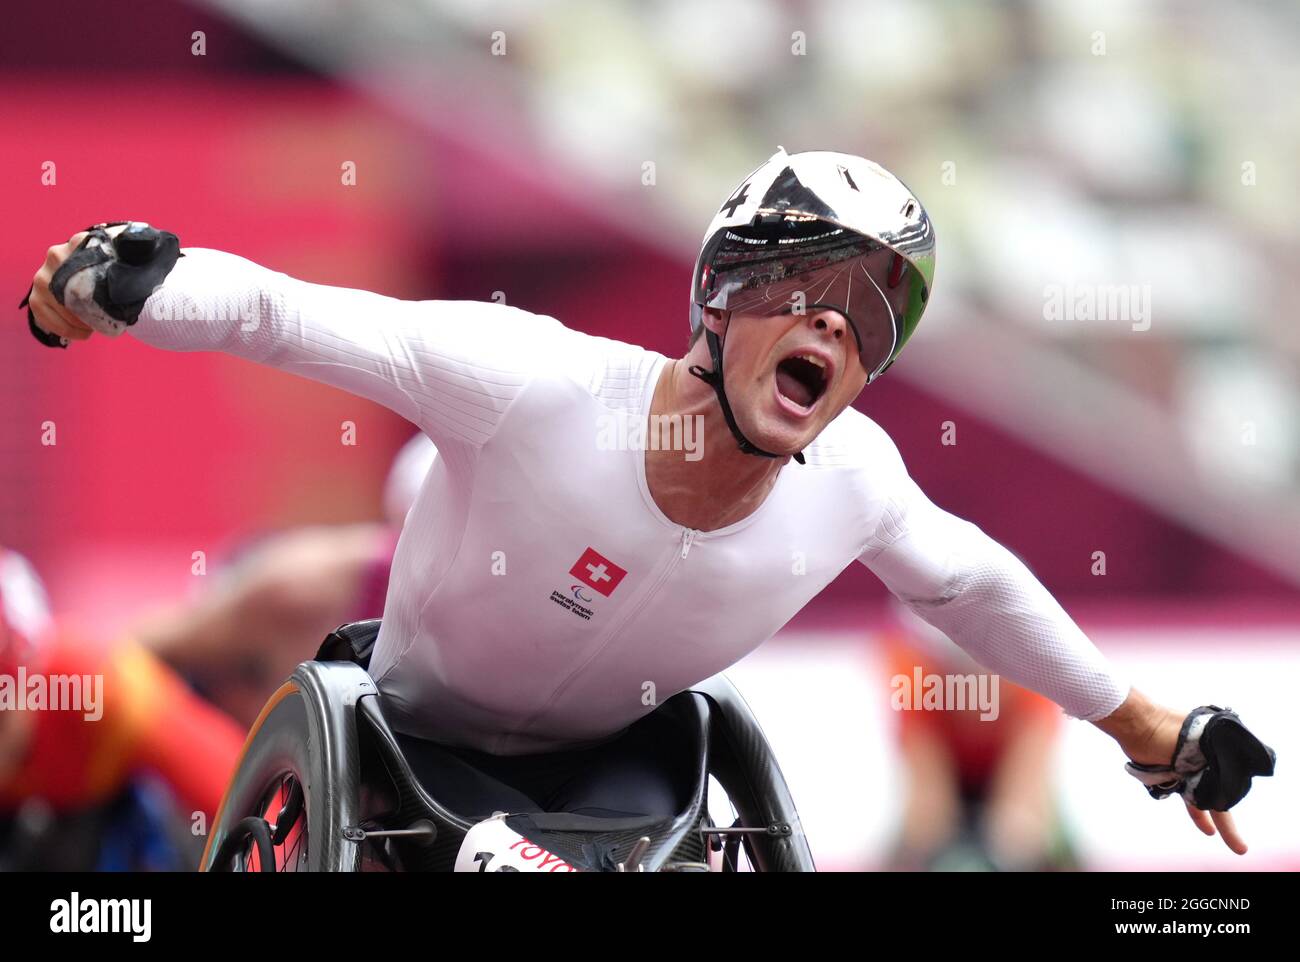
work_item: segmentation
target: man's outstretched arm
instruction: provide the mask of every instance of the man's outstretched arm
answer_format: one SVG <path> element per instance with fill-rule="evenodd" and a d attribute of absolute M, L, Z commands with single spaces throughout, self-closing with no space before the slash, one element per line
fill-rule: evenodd
<path fill-rule="evenodd" d="M 1184 728 L 1189 714 L 1156 704 L 1132 686 L 1105 658 L 1021 560 L 974 525 L 936 507 L 910 479 L 904 479 L 884 515 L 876 538 L 861 558 L 908 607 L 963 648 L 984 667 L 1054 700 L 1073 716 L 1089 721 L 1114 739 L 1131 762 L 1142 766 L 1169 767 L 1186 742 Z M 1198 829 L 1213 836 L 1216 827 L 1231 850 L 1243 855 L 1247 848 L 1227 811 L 1206 811 L 1188 804 L 1187 809 Z"/>
<path fill-rule="evenodd" d="M 1071 716 L 1094 722 L 1111 715 L 1124 704 L 1131 685 L 1100 652 L 1041 583 L 1017 557 L 974 525 L 935 506 L 908 477 L 895 486 L 872 545 L 860 559 L 916 614 L 948 636 L 982 666 L 1055 701 Z"/>
<path fill-rule="evenodd" d="M 187 247 L 143 305 L 135 322 L 123 328 L 138 340 L 166 350 L 223 352 L 320 381 L 382 404 L 421 427 L 440 446 L 479 446 L 492 434 L 501 415 L 552 351 L 561 351 L 566 329 L 556 321 L 494 303 L 450 301 L 405 301 L 365 291 L 306 283 L 229 253 Z M 74 253 L 86 234 L 78 234 L 67 244 L 51 248 L 34 281 L 30 303 L 39 328 L 75 340 L 87 339 L 94 324 L 77 305 L 77 283 L 61 286 L 62 302 L 49 289 L 57 269 Z"/>

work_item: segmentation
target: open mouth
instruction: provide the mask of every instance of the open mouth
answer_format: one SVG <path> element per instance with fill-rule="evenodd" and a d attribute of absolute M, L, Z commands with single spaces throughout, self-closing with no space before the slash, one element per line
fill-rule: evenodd
<path fill-rule="evenodd" d="M 798 407 L 807 410 L 813 407 L 826 390 L 829 374 L 825 361 L 811 354 L 801 353 L 784 359 L 776 367 L 776 387 L 781 396 Z"/>

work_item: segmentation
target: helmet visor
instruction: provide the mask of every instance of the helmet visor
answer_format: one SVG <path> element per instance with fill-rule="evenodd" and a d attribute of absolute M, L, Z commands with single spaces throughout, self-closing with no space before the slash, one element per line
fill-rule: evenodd
<path fill-rule="evenodd" d="M 831 308 L 844 316 L 853 332 L 860 361 L 872 380 L 882 371 L 913 327 L 924 306 L 925 281 L 906 258 L 873 239 L 821 222 L 806 226 L 801 236 L 764 236 L 726 229 L 717 239 L 717 247 L 707 259 L 697 289 L 703 296 L 702 305 L 749 315 L 804 314 Z"/>

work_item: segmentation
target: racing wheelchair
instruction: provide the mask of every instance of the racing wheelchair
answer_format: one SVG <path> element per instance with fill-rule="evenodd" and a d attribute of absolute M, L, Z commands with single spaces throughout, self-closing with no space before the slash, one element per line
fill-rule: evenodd
<path fill-rule="evenodd" d="M 480 821 L 439 802 L 435 744 L 394 732 L 385 720 L 382 697 L 367 670 L 380 619 L 345 624 L 328 635 L 314 660 L 302 663 L 269 700 L 250 732 L 237 769 L 210 832 L 200 868 L 205 871 L 452 871 L 467 834 Z M 719 853 L 722 871 L 737 871 L 741 847 L 755 871 L 814 871 L 815 867 L 790 792 L 756 719 L 733 685 L 720 674 L 673 697 L 631 727 L 654 725 L 654 737 L 675 739 L 690 775 L 673 817 L 601 817 L 561 812 L 508 813 L 500 816 L 511 831 L 580 871 L 710 871 L 710 852 Z M 734 824 L 719 827 L 710 815 L 710 781 L 720 784 L 736 816 Z"/>

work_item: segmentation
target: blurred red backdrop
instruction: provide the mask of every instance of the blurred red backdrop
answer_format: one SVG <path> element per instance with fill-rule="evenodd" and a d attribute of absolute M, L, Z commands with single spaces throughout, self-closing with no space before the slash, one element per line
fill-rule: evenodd
<path fill-rule="evenodd" d="M 0 167 L 9 227 L 0 243 L 0 265 L 16 305 L 47 248 L 95 220 L 145 219 L 177 232 L 185 245 L 218 247 L 311 281 L 371 289 L 406 298 L 488 298 L 500 290 L 512 304 L 556 316 L 570 326 L 680 354 L 687 330 L 685 304 L 692 249 L 671 260 L 635 239 L 635 211 L 620 235 L 521 176 L 517 163 L 441 141 L 192 8 L 153 1 L 124 8 L 72 7 L 63 1 L 12 13 L 10 38 L 28 39 L 4 59 Z M 21 312 L 12 310 L 0 334 L 0 383 L 5 421 L 0 446 L 0 541 L 29 554 L 49 579 L 57 606 L 110 631 L 142 603 L 186 590 L 194 550 L 216 556 L 269 529 L 302 523 L 378 517 L 380 485 L 390 457 L 411 429 L 393 414 L 331 389 L 227 358 L 162 354 L 123 338 L 48 352 L 29 338 Z M 898 379 L 887 378 L 864 394 L 858 405 L 894 435 L 913 473 L 936 502 L 975 521 L 1024 557 L 1067 604 L 1138 599 L 1189 612 L 1207 599 L 1234 617 L 1293 604 L 1293 591 L 1272 576 Z M 848 605 L 884 598 L 878 582 L 854 565 L 806 617 L 840 616 Z M 940 424 L 952 418 L 962 422 L 962 445 L 940 446 Z M 208 31 L 208 57 L 191 57 L 186 39 L 195 28 Z M 1088 559 L 1099 548 L 1110 558 L 1106 579 L 1091 576 Z M 78 60 L 94 65 L 93 78 L 55 67 Z M 341 186 L 342 164 L 356 163 L 356 186 Z M 341 445 L 342 424 L 356 424 L 357 445 Z M 48 422 L 57 430 L 57 445 L 40 443 Z M 41 181 L 50 162 L 57 181 Z"/>

